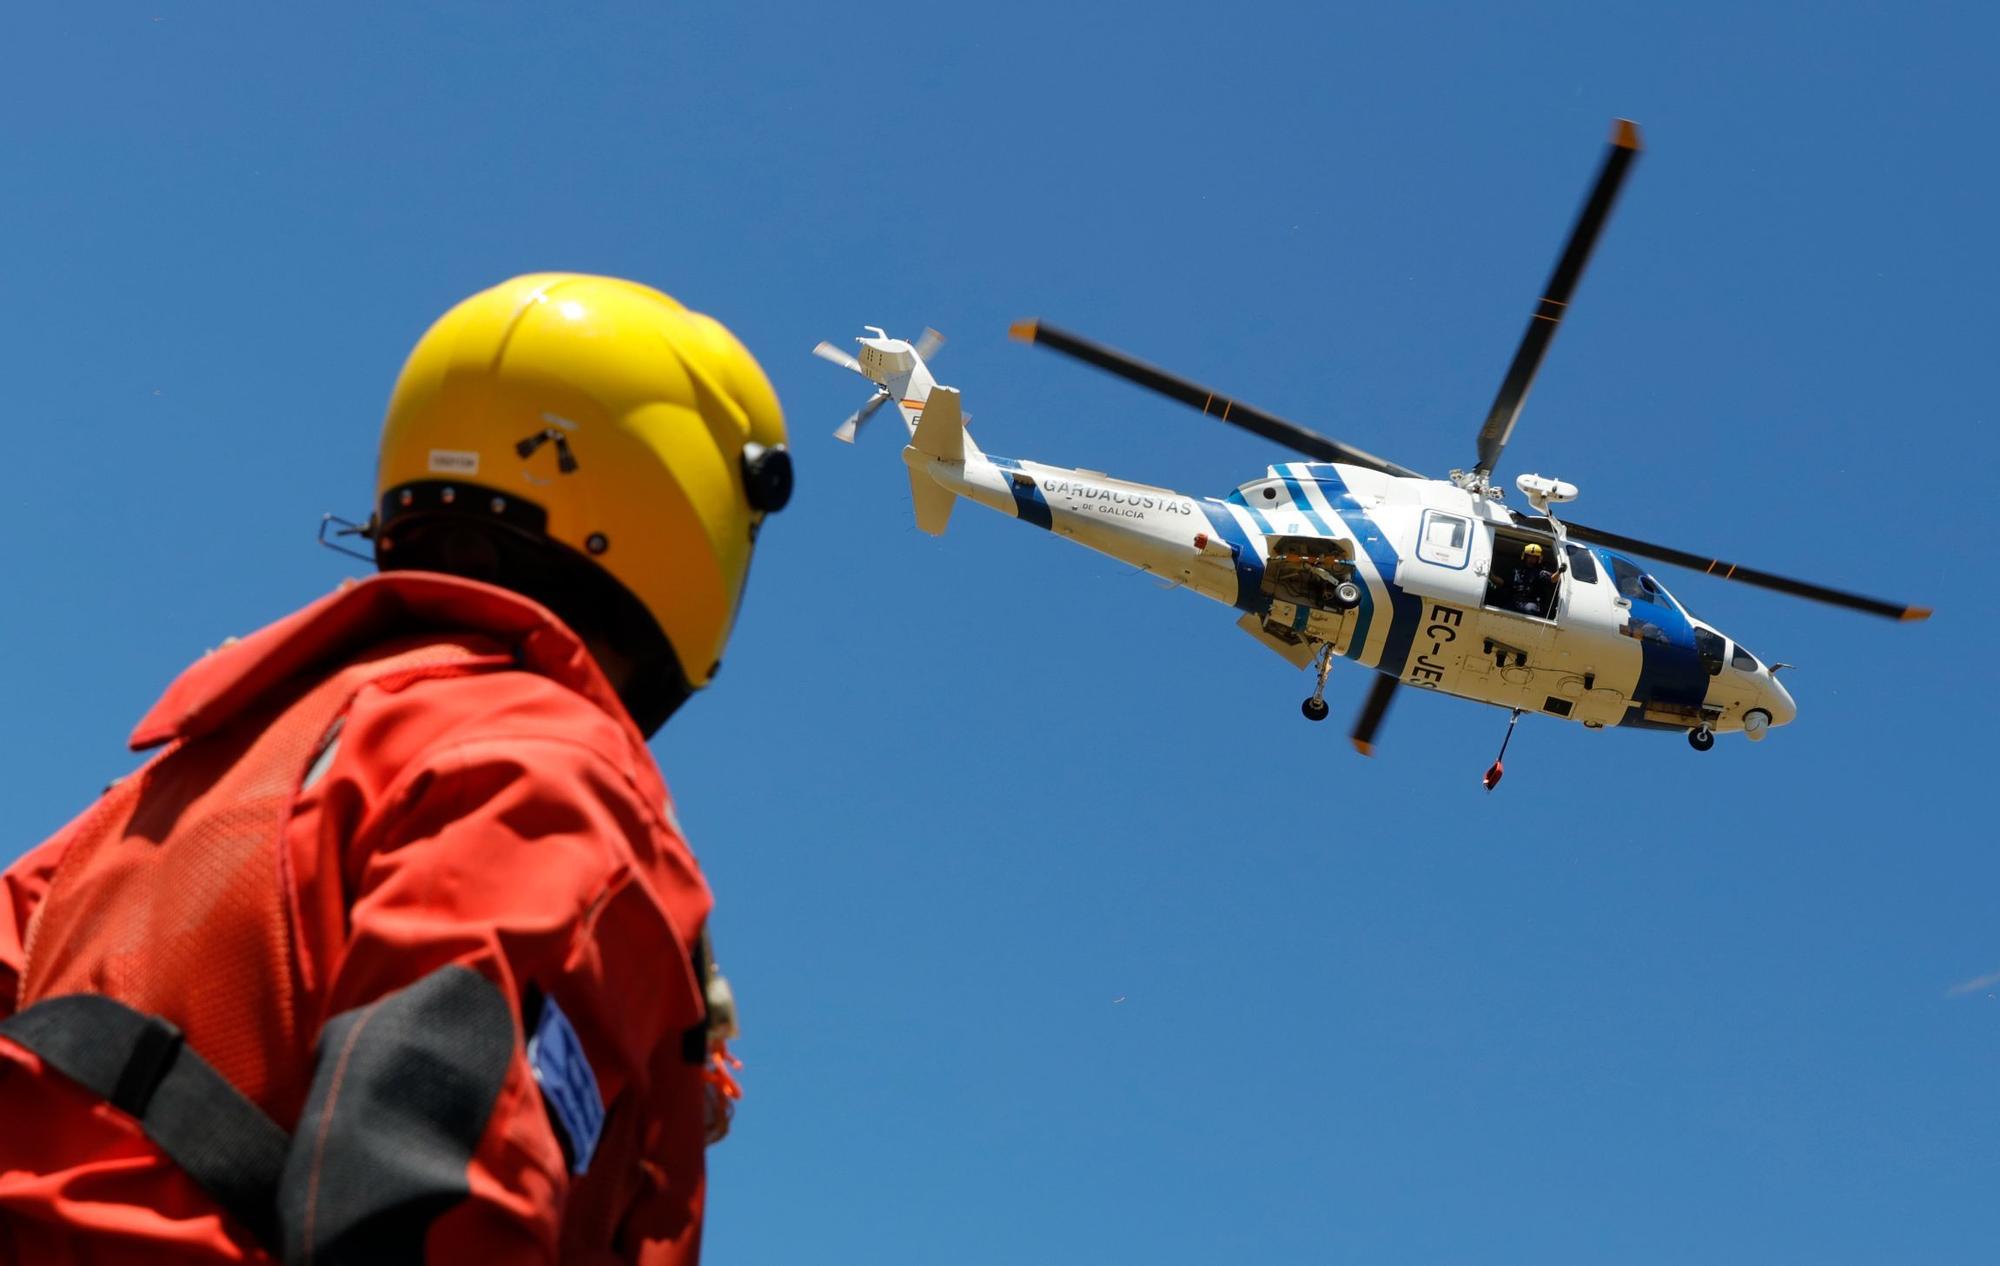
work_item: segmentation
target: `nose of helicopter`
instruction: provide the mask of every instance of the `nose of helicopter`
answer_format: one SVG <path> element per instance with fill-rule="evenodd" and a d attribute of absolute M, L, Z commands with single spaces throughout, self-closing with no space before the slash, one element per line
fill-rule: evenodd
<path fill-rule="evenodd" d="M 1765 677 L 1764 705 L 1771 715 L 1770 726 L 1782 726 L 1792 721 L 1797 716 L 1797 706 L 1786 687 L 1772 675 Z"/>
<path fill-rule="evenodd" d="M 1747 737 L 1754 741 L 1763 739 L 1770 729 L 1790 723 L 1797 716 L 1797 705 L 1786 687 L 1779 681 L 1775 672 L 1738 647 L 1724 676 L 1735 683 L 1733 692 L 1739 701 L 1741 726 Z"/>
<path fill-rule="evenodd" d="M 1752 699 L 1744 705 L 1741 722 L 1745 736 L 1755 742 L 1764 738 L 1770 729 L 1787 724 L 1795 718 L 1798 708 L 1787 690 L 1769 671 L 1759 671 L 1752 676 Z"/>

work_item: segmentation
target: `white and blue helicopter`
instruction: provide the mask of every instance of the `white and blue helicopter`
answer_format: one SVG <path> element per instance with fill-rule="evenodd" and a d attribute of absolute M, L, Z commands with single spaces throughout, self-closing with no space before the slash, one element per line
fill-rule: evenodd
<path fill-rule="evenodd" d="M 1524 711 L 1584 724 L 1679 730 L 1702 752 L 1726 731 L 1757 740 L 1796 717 L 1796 705 L 1772 665 L 1691 613 L 1633 557 L 1663 561 L 1727 579 L 1899 620 L 1925 620 L 1930 610 L 1873 599 L 1559 519 L 1553 508 L 1578 496 L 1570 483 L 1525 473 L 1515 481 L 1533 513 L 1507 507 L 1491 476 L 1640 142 L 1635 125 L 1618 120 L 1607 156 L 1478 436 L 1477 464 L 1438 481 L 1041 322 L 1020 321 L 1009 332 L 1155 390 L 1312 458 L 1278 465 L 1223 498 L 1199 497 L 1082 470 L 984 454 L 967 433 L 958 390 L 938 385 L 927 363 L 943 339 L 931 330 L 913 345 L 869 326 L 856 357 L 824 341 L 814 354 L 867 377 L 878 390 L 835 434 L 850 443 L 875 409 L 893 400 L 911 435 L 904 452 L 919 528 L 942 535 L 958 498 L 986 505 L 1238 609 L 1241 629 L 1301 669 L 1316 668 L 1317 682 L 1301 709 L 1309 720 L 1326 718 L 1325 686 L 1334 659 L 1343 656 L 1379 673 L 1350 736 L 1357 751 L 1372 756 L 1377 729 L 1399 684 L 1510 708 L 1509 736 Z M 1503 770 L 1498 759 L 1484 778 L 1490 791 Z"/>

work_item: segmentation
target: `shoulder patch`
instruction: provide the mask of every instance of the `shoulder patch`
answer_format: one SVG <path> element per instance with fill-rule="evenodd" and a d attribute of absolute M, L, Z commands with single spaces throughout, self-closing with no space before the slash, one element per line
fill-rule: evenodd
<path fill-rule="evenodd" d="M 527 1043 L 528 1062 L 550 1112 L 567 1142 L 573 1173 L 585 1173 L 602 1133 L 605 1111 L 598 1083 L 573 1027 L 551 996 L 544 996 L 536 1030 Z"/>

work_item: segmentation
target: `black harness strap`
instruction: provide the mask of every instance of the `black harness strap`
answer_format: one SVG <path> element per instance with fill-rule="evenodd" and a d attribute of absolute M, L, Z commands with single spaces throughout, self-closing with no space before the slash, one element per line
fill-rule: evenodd
<path fill-rule="evenodd" d="M 0 1022 L 0 1035 L 33 1052 L 51 1067 L 114 1105 L 138 1121 L 146 1135 L 212 1198 L 268 1247 L 276 1244 L 276 1192 L 290 1142 L 288 1135 L 183 1041 L 181 1032 L 172 1024 L 101 995 L 77 994 L 47 999 Z"/>

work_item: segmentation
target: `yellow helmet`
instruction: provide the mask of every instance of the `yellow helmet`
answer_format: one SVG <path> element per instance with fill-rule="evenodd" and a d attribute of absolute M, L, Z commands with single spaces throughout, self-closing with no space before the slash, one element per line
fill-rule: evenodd
<path fill-rule="evenodd" d="M 384 569 L 424 567 L 472 575 L 539 598 L 571 622 L 641 626 L 579 629 L 599 655 L 646 662 L 670 651 L 677 689 L 653 683 L 673 697 L 633 712 L 649 733 L 690 689 L 705 686 L 716 672 L 735 615 L 760 524 L 789 498 L 792 476 L 781 406 L 757 362 L 724 326 L 652 288 L 615 278 L 545 272 L 517 277 L 457 304 L 421 337 L 397 380 L 384 424 L 377 481 L 376 558 Z"/>
<path fill-rule="evenodd" d="M 1542 556 L 1543 550 L 1539 544 L 1531 542 L 1524 547 L 1522 553 L 1525 560 L 1538 560 Z"/>

